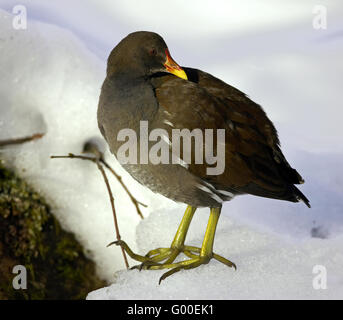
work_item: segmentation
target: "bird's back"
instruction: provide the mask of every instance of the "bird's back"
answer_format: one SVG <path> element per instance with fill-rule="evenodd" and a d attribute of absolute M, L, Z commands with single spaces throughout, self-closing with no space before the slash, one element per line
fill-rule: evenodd
<path fill-rule="evenodd" d="M 297 171 L 289 165 L 281 150 L 277 131 L 261 107 L 250 99 L 242 92 L 205 72 L 195 69 L 183 67 L 188 77 L 188 82 L 168 74 L 162 74 L 152 79 L 156 97 L 161 108 L 167 111 L 171 117 L 168 121 L 172 121 L 174 127 L 194 129 L 198 127 L 203 130 L 211 128 L 216 129 L 225 129 L 226 134 L 225 157 L 225 171 L 219 175 L 207 175 L 204 166 L 192 163 L 189 167 L 189 171 L 210 185 L 216 190 L 227 191 L 234 194 L 251 194 L 259 196 L 296 202 L 302 199 L 309 207 L 309 200 L 293 185 L 305 182 Z"/>

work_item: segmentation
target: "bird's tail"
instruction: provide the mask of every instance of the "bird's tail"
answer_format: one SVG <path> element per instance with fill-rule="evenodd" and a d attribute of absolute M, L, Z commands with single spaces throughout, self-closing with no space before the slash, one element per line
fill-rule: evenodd
<path fill-rule="evenodd" d="M 307 206 L 307 207 L 311 208 L 311 206 L 308 199 L 306 197 L 298 188 L 293 185 L 292 186 L 292 190 L 295 196 L 298 201 L 303 201 Z"/>

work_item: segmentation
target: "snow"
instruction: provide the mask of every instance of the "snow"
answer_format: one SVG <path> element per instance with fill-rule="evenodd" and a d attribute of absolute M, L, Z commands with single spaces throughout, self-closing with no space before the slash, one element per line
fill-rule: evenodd
<path fill-rule="evenodd" d="M 24 136 L 39 132 L 47 133 L 41 140 L 1 150 L 8 164 L 19 170 L 20 174 L 45 195 L 53 205 L 53 212 L 65 228 L 75 233 L 90 257 L 96 261 L 98 274 L 112 285 L 89 294 L 88 299 L 174 299 L 289 298 L 322 299 L 343 298 L 342 250 L 343 244 L 343 169 L 341 165 L 343 159 L 341 119 L 343 115 L 340 95 L 343 73 L 341 59 L 343 46 L 340 40 L 340 19 L 343 7 L 339 1 L 321 2 L 328 7 L 328 30 L 313 30 L 311 23 L 314 0 L 302 5 L 296 11 L 292 0 L 285 6 L 279 1 L 271 11 L 262 9 L 256 15 L 232 1 L 232 10 L 223 3 L 208 15 L 209 8 L 187 5 L 179 19 L 161 19 L 165 8 L 162 4 L 157 7 L 154 19 L 145 19 L 153 3 L 131 10 L 133 1 L 113 5 L 111 1 L 54 2 L 23 0 L 22 4 L 27 6 L 29 21 L 27 30 L 13 30 L 11 14 L 0 10 L 0 116 L 0 139 Z M 50 159 L 50 155 L 78 154 L 87 140 L 100 136 L 96 122 L 96 112 L 100 87 L 105 76 L 106 57 L 111 49 L 123 37 L 134 30 L 155 30 L 163 35 L 175 60 L 181 64 L 201 68 L 248 93 L 251 98 L 261 104 L 278 129 L 284 153 L 290 162 L 307 181 L 300 188 L 311 201 L 311 210 L 303 205 L 243 195 L 224 205 L 215 240 L 215 251 L 235 262 L 239 268 L 236 272 L 215 261 L 193 270 L 181 271 L 157 285 L 163 271 L 125 271 L 120 248 L 105 246 L 115 239 L 112 212 L 102 177 L 93 163 L 67 159 Z M 185 207 L 153 193 L 137 183 L 119 166 L 107 149 L 105 158 L 122 177 L 132 193 L 149 207 L 142 211 L 147 218 L 141 221 L 124 191 L 116 180 L 110 177 L 122 237 L 134 251 L 143 254 L 153 248 L 170 245 Z M 187 239 L 188 244 L 201 246 L 209 210 L 202 209 L 197 211 Z M 327 289 L 314 290 L 312 283 L 315 276 L 312 271 L 317 264 L 326 267 L 328 279 Z M 1 6 L 11 12 L 12 1 L 1 0 Z M 179 21 L 188 16 L 187 27 Z M 225 12 L 229 12 L 227 20 L 221 24 Z M 65 5 L 72 6 L 66 12 Z"/>
<path fill-rule="evenodd" d="M 167 270 L 141 270 L 119 271 L 116 275 L 115 283 L 110 286 L 89 293 L 86 299 L 122 299 L 126 300 L 137 299 L 176 299 L 180 300 L 223 299 L 343 299 L 343 257 L 342 246 L 343 236 L 341 235 L 330 241 L 316 238 L 309 238 L 299 241 L 287 241 L 276 234 L 264 233 L 258 231 L 224 215 L 219 220 L 215 243 L 214 251 L 236 263 L 237 271 L 211 259 L 209 264 L 201 266 L 195 269 L 181 271 L 158 283 L 160 276 Z M 152 248 L 169 246 L 182 215 L 181 210 L 169 210 L 171 211 L 153 213 L 145 220 L 140 223 L 137 229 L 137 241 L 139 245 L 139 253 L 144 254 Z M 202 209 L 195 213 L 186 243 L 195 246 L 200 246 L 206 225 L 208 210 Z M 318 265 L 327 267 L 327 289 L 314 289 L 313 283 L 317 274 L 313 268 Z"/>
<path fill-rule="evenodd" d="M 99 171 L 93 163 L 79 160 L 61 159 L 50 159 L 50 155 L 65 155 L 71 152 L 80 155 L 84 142 L 93 137 L 101 137 L 96 120 L 96 113 L 100 87 L 104 78 L 105 63 L 87 50 L 83 44 L 68 31 L 55 26 L 32 21 L 26 31 L 17 31 L 12 28 L 12 17 L 0 10 L 0 66 L 2 79 L 0 89 L 1 107 L 0 139 L 4 139 L 31 135 L 38 132 L 44 132 L 45 136 L 37 141 L 5 149 L 2 153 L 8 164 L 19 170 L 20 174 L 47 197 L 54 207 L 54 213 L 65 228 L 75 233 L 85 248 L 87 253 L 97 262 L 98 272 L 101 277 L 109 280 L 113 279 L 114 271 L 124 267 L 121 254 L 118 250 L 106 248 L 107 244 L 115 239 L 114 224 L 106 187 Z M 136 226 L 139 220 L 138 216 L 128 197 L 116 180 L 109 176 L 116 199 L 116 205 L 121 233 L 124 238 L 133 238 Z M 150 200 L 146 190 L 141 193 L 142 188 L 129 177 L 115 162 L 107 150 L 106 157 L 117 172 L 123 176 L 125 182 L 137 198 L 150 205 Z"/>

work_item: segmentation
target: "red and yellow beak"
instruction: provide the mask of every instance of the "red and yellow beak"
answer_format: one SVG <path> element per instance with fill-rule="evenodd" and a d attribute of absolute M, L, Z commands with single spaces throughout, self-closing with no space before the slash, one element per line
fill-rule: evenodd
<path fill-rule="evenodd" d="M 183 79 L 188 80 L 187 76 L 185 72 L 171 57 L 168 49 L 165 49 L 166 56 L 166 60 L 164 64 L 165 67 L 168 72 L 173 74 L 178 77 Z"/>

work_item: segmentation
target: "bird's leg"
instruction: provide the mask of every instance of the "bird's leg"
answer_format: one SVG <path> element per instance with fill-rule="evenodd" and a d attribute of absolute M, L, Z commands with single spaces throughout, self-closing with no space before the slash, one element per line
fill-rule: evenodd
<path fill-rule="evenodd" d="M 144 256 L 136 255 L 123 240 L 113 242 L 112 244 L 120 245 L 127 253 L 131 258 L 143 263 L 132 268 L 155 270 L 170 268 L 171 270 L 163 274 L 160 280 L 160 282 L 169 276 L 183 269 L 188 269 L 195 268 L 203 264 L 206 264 L 213 258 L 221 262 L 230 267 L 236 268 L 235 264 L 223 257 L 213 253 L 213 247 L 216 228 L 219 219 L 221 208 L 211 208 L 210 215 L 203 242 L 201 248 L 184 245 L 184 242 L 192 219 L 196 209 L 192 206 L 188 206 L 183 217 L 170 248 L 158 248 L 150 251 Z M 176 257 L 182 252 L 191 259 L 174 263 L 173 263 Z M 163 263 L 159 263 L 164 260 L 167 260 Z"/>
<path fill-rule="evenodd" d="M 195 268 L 203 264 L 207 264 L 210 260 L 210 259 L 214 258 L 219 261 L 230 267 L 236 268 L 235 264 L 228 260 L 218 255 L 213 253 L 213 247 L 216 228 L 219 217 L 220 216 L 221 208 L 211 208 L 210 216 L 209 219 L 201 249 L 195 247 L 187 246 L 183 246 L 184 250 L 182 251 L 191 259 L 175 263 L 165 263 L 157 265 L 151 265 L 146 267 L 149 269 L 155 270 L 167 268 L 171 268 L 171 270 L 163 274 L 159 282 L 163 280 L 167 277 L 183 269 L 188 269 Z M 192 252 L 198 253 L 198 255 L 193 254 Z M 190 254 L 186 253 L 190 252 Z"/>
<path fill-rule="evenodd" d="M 155 262 L 158 262 L 167 259 L 164 264 L 168 264 L 173 262 L 180 253 L 185 251 L 185 247 L 184 244 L 187 233 L 191 222 L 195 212 L 196 208 L 191 206 L 187 206 L 187 207 L 181 222 L 175 235 L 172 243 L 170 248 L 160 248 L 153 250 L 149 251 L 146 256 L 151 259 Z"/>
<path fill-rule="evenodd" d="M 108 246 L 113 244 L 121 246 L 131 258 L 144 264 L 140 265 L 133 268 L 141 268 L 146 265 L 155 264 L 166 259 L 167 259 L 166 263 L 172 263 L 178 255 L 179 253 L 184 251 L 184 242 L 192 219 L 197 208 L 191 206 L 187 206 L 186 210 L 176 233 L 173 241 L 170 248 L 160 248 L 154 249 L 150 251 L 144 256 L 139 255 L 134 253 L 130 248 L 125 242 L 121 240 L 112 242 Z M 189 252 L 185 252 L 185 254 L 192 254 Z"/>

